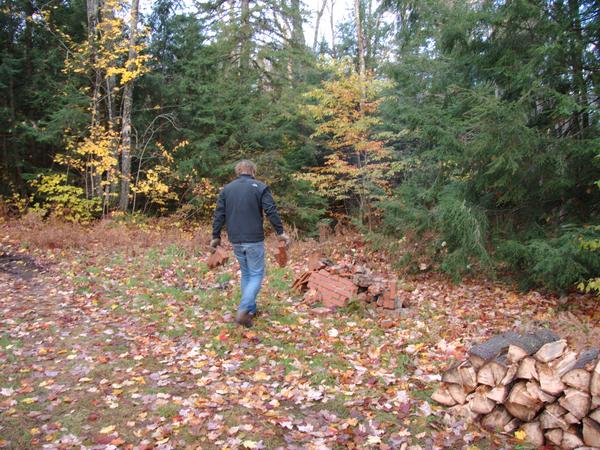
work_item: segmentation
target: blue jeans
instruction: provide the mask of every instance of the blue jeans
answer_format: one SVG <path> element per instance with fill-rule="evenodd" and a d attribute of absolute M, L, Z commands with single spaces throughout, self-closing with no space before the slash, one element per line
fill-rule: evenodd
<path fill-rule="evenodd" d="M 264 241 L 254 243 L 249 243 L 233 244 L 234 253 L 240 265 L 241 275 L 241 299 L 238 311 L 243 312 L 256 313 L 256 298 L 260 290 L 265 270 L 265 258 Z"/>

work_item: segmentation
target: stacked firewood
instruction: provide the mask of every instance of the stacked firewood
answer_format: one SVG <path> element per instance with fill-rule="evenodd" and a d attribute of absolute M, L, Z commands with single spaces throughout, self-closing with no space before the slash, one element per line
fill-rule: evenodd
<path fill-rule="evenodd" d="M 482 426 L 488 430 L 504 433 L 524 432 L 525 439 L 535 446 L 552 445 L 565 449 L 586 448 L 600 448 L 600 364 L 598 349 L 588 349 L 578 353 L 569 349 L 567 342 L 548 330 L 541 330 L 530 334 L 505 333 L 472 348 L 467 359 L 444 372 L 439 389 L 432 395 L 432 399 L 443 405 L 449 406 L 456 412 L 480 421 Z"/>

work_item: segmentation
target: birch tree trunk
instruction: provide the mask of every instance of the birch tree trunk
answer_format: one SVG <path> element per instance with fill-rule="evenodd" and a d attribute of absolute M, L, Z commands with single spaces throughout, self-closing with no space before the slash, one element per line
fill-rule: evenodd
<path fill-rule="evenodd" d="M 121 174 L 121 189 L 119 206 L 122 211 L 127 211 L 130 189 L 131 155 L 131 122 L 132 98 L 134 83 L 134 79 L 130 79 L 126 84 L 124 89 L 123 98 L 122 129 Z M 135 43 L 137 35 L 137 27 L 139 4 L 139 0 L 132 0 L 130 18 L 130 33 L 128 57 L 127 70 L 133 70 L 132 65 L 136 57 L 136 52 Z"/>
<path fill-rule="evenodd" d="M 364 36 L 362 24 L 361 10 L 360 5 L 360 0 L 354 0 L 355 20 L 357 35 L 358 52 L 359 72 L 361 83 L 365 84 L 364 83 L 365 79 L 365 53 Z M 361 102 L 364 101 L 364 87 Z"/>
<path fill-rule="evenodd" d="M 318 38 L 320 22 L 327 4 L 327 0 L 323 0 L 323 2 L 321 8 L 317 10 L 317 15 L 315 25 L 315 29 L 313 41 L 313 47 L 312 45 L 313 52 L 316 52 L 318 43 Z"/>
<path fill-rule="evenodd" d="M 334 60 L 337 56 L 335 38 L 335 26 L 333 10 L 334 8 L 335 0 L 330 0 L 330 18 L 331 40 L 331 46 L 332 50 L 331 55 Z"/>

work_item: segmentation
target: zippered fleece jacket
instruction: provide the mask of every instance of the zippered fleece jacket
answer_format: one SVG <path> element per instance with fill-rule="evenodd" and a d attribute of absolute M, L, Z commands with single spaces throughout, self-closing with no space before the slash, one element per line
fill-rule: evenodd
<path fill-rule="evenodd" d="M 229 241 L 234 244 L 259 242 L 264 241 L 263 214 L 267 216 L 278 235 L 283 234 L 284 229 L 269 187 L 250 175 L 241 175 L 236 179 L 227 185 L 220 191 L 213 219 L 213 238 L 220 238 L 222 227 L 226 226 Z"/>

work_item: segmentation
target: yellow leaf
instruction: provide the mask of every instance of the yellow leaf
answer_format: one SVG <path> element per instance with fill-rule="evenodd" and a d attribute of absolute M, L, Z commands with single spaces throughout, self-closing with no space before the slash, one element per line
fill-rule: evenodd
<path fill-rule="evenodd" d="M 516 439 L 520 440 L 524 440 L 527 436 L 526 432 L 522 430 L 519 430 L 514 433 Z"/>
<path fill-rule="evenodd" d="M 254 379 L 257 381 L 262 381 L 267 380 L 270 378 L 266 373 L 262 371 L 258 371 L 254 376 Z"/>
<path fill-rule="evenodd" d="M 22 403 L 29 404 L 31 404 L 37 401 L 39 399 L 36 397 L 30 397 L 22 400 Z"/>
<path fill-rule="evenodd" d="M 254 449 L 258 447 L 258 443 L 254 441 L 248 440 L 246 440 L 242 442 L 242 444 L 245 448 Z"/>
<path fill-rule="evenodd" d="M 100 432 L 102 434 L 108 434 L 112 433 L 115 429 L 115 426 L 113 425 L 109 426 L 108 426 L 101 429 Z"/>
<path fill-rule="evenodd" d="M 38 428 L 32 428 L 31 430 L 30 428 L 30 433 L 35 436 L 36 435 L 40 434 L 40 429 Z"/>

